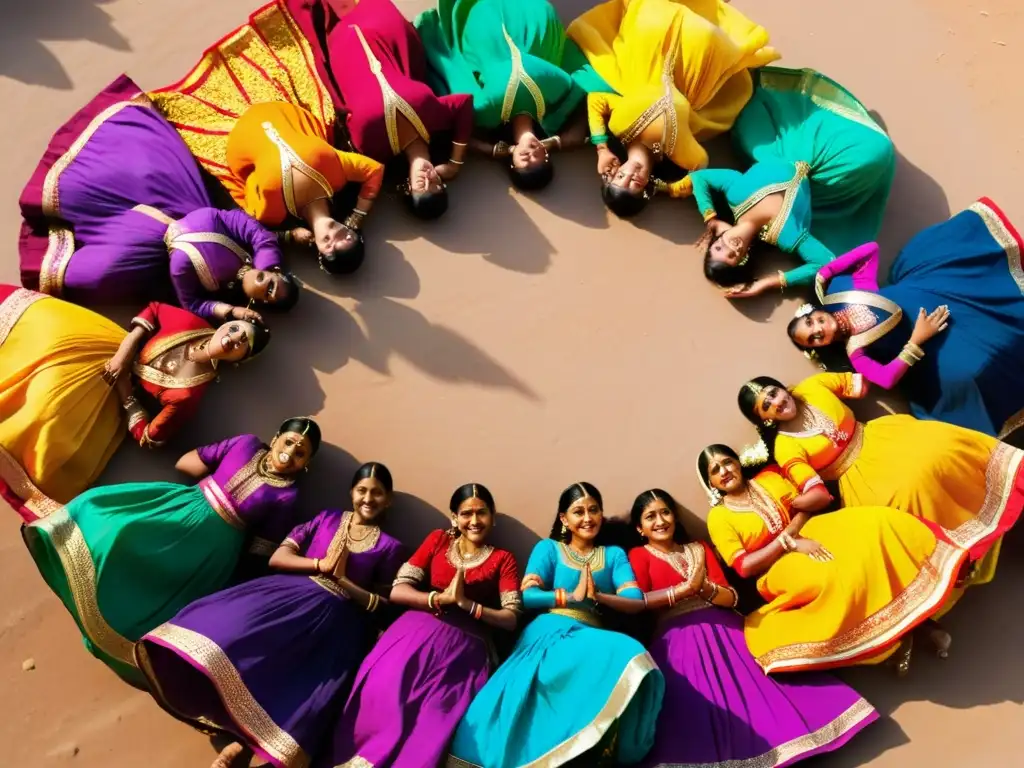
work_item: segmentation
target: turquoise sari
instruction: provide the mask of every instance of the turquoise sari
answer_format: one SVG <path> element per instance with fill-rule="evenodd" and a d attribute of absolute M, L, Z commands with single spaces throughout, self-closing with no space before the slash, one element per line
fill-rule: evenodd
<path fill-rule="evenodd" d="M 555 609 L 555 589 L 576 590 L 583 567 L 561 543 L 546 539 L 535 546 L 525 571 L 523 600 L 526 610 L 545 611 L 525 629 L 507 661 L 499 668 L 473 700 L 454 737 L 447 768 L 554 768 L 581 757 L 579 765 L 596 766 L 639 762 L 653 745 L 655 726 L 664 694 L 664 677 L 642 645 L 630 637 L 600 628 L 600 621 L 592 605 Z M 599 547 L 590 562 L 597 591 L 640 599 L 642 595 L 624 551 L 616 547 Z"/>
<path fill-rule="evenodd" d="M 759 79 L 752 98 L 739 116 L 731 134 L 739 155 L 753 165 L 744 173 L 723 168 L 692 172 L 689 177 L 694 198 L 705 220 L 716 214 L 715 195 L 727 203 L 734 221 L 767 196 L 774 193 L 784 193 L 781 212 L 760 234 L 762 240 L 798 257 L 806 263 L 783 274 L 788 286 L 811 284 L 819 268 L 838 255 L 877 238 L 895 172 L 895 150 L 889 137 L 854 96 L 830 79 L 814 71 L 765 67 L 754 75 Z"/>
<path fill-rule="evenodd" d="M 420 13 L 413 22 L 426 51 L 429 84 L 439 94 L 464 93 L 473 95 L 476 127 L 488 130 L 497 129 L 519 114 L 529 114 L 549 136 L 557 133 L 576 109 L 582 105 L 588 92 L 612 90 L 589 64 L 577 45 L 566 37 L 565 29 L 549 0 L 438 0 L 436 8 Z"/>

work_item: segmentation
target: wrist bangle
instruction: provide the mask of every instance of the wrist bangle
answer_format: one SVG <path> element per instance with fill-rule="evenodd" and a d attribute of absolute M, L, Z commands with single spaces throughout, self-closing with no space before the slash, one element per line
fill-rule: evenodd
<path fill-rule="evenodd" d="M 595 146 L 608 143 L 609 138 L 607 134 L 601 133 L 603 134 L 592 135 L 590 139 L 591 143 Z"/>
<path fill-rule="evenodd" d="M 436 596 L 438 593 L 435 591 L 431 591 L 428 595 L 427 603 L 428 607 L 431 611 L 435 611 L 434 601 Z"/>
<path fill-rule="evenodd" d="M 464 161 L 453 159 L 455 158 L 449 158 L 449 163 L 454 164 L 460 166 L 464 164 Z"/>
<path fill-rule="evenodd" d="M 318 558 L 313 558 L 313 561 L 314 569 L 317 573 L 321 573 L 320 566 L 320 559 Z"/>
<path fill-rule="evenodd" d="M 780 292 L 784 291 L 788 284 L 785 274 L 781 269 L 777 272 L 780 284 Z"/>

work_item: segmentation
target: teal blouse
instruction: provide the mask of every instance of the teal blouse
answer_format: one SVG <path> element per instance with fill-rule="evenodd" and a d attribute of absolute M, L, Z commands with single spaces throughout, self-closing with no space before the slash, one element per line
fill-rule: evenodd
<path fill-rule="evenodd" d="M 795 254 L 806 263 L 783 274 L 788 287 L 812 284 L 817 271 L 835 258 L 835 254 L 810 233 L 812 221 L 811 196 L 807 176 L 809 169 L 808 163 L 777 160 L 756 163 L 744 173 L 729 169 L 711 169 L 691 172 L 692 194 L 705 220 L 717 214 L 712 194 L 716 193 L 729 204 L 734 222 L 769 194 L 784 192 L 783 202 L 779 213 L 772 223 L 762 228 L 759 238 L 787 253 Z"/>
<path fill-rule="evenodd" d="M 526 610 L 541 611 L 555 608 L 555 589 L 563 589 L 571 594 L 578 586 L 584 566 L 566 544 L 549 539 L 537 543 L 530 556 L 523 582 L 523 603 Z M 632 568 L 624 551 L 617 547 L 597 547 L 590 561 L 591 572 L 596 589 L 607 594 L 616 594 L 627 598 L 642 599 L 643 594 L 636 581 Z M 569 604 L 569 608 L 592 611 L 595 607 L 590 600 L 582 604 Z"/>

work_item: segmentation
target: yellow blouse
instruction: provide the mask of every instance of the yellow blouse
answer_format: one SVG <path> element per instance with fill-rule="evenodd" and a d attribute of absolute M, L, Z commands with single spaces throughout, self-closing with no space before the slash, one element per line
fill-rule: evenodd
<path fill-rule="evenodd" d="M 791 522 L 790 506 L 800 492 L 782 473 L 778 467 L 772 466 L 763 470 L 748 483 L 750 498 L 749 506 L 729 500 L 725 500 L 709 512 L 707 523 L 712 542 L 727 564 L 732 568 L 738 558 L 762 548 L 775 539 Z"/>
<path fill-rule="evenodd" d="M 838 479 L 839 466 L 844 455 L 862 439 L 861 429 L 853 413 L 840 398 L 859 399 L 866 395 L 867 385 L 861 373 L 821 373 L 808 378 L 790 390 L 792 395 L 810 407 L 817 418 L 814 426 L 803 432 L 787 432 L 783 424 L 775 440 L 774 454 L 776 461 L 788 477 L 802 492 L 823 481 L 820 472 L 829 480 Z"/>
<path fill-rule="evenodd" d="M 596 138 L 610 131 L 626 145 L 642 136 L 644 143 L 687 171 L 706 167 L 709 158 L 700 143 L 729 130 L 754 91 L 749 69 L 763 66 L 780 57 L 768 44 L 768 32 L 722 0 L 610 0 L 584 13 L 570 24 L 566 35 L 580 46 L 590 65 L 617 93 L 590 93 L 587 101 L 591 135 Z M 644 132 L 660 119 L 662 128 Z"/>

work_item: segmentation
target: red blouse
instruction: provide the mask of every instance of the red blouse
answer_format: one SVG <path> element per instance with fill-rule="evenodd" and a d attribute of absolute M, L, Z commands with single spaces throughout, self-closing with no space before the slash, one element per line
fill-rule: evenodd
<path fill-rule="evenodd" d="M 667 555 L 647 546 L 633 548 L 629 554 L 629 559 L 640 588 L 646 592 L 670 588 L 684 582 L 694 581 L 693 587 L 700 587 L 700 576 L 722 587 L 730 587 L 712 549 L 706 542 L 695 542 L 685 545 L 682 551 Z"/>
<path fill-rule="evenodd" d="M 483 548 L 473 557 L 460 561 L 457 538 L 452 538 L 445 530 L 436 530 L 429 535 L 412 556 L 399 570 L 394 584 L 406 583 L 419 587 L 425 580 L 431 590 L 445 591 L 455 576 L 457 564 L 461 564 L 465 572 L 465 594 L 469 599 L 491 608 L 505 608 L 518 611 L 522 608 L 519 576 L 516 561 L 510 552 L 488 546 Z"/>
<path fill-rule="evenodd" d="M 187 347 L 188 343 L 213 336 L 215 330 L 202 319 L 183 309 L 158 302 L 152 302 L 132 320 L 132 325 L 142 328 L 150 334 L 133 364 L 133 372 L 140 381 L 142 389 L 159 403 L 161 410 L 151 419 L 145 416 L 133 418 L 129 424 L 129 430 L 135 440 L 144 446 L 158 446 L 170 437 L 195 414 L 205 389 L 216 377 L 215 370 L 188 377 L 177 375 L 176 369 L 182 367 L 182 361 L 175 352 Z"/>

